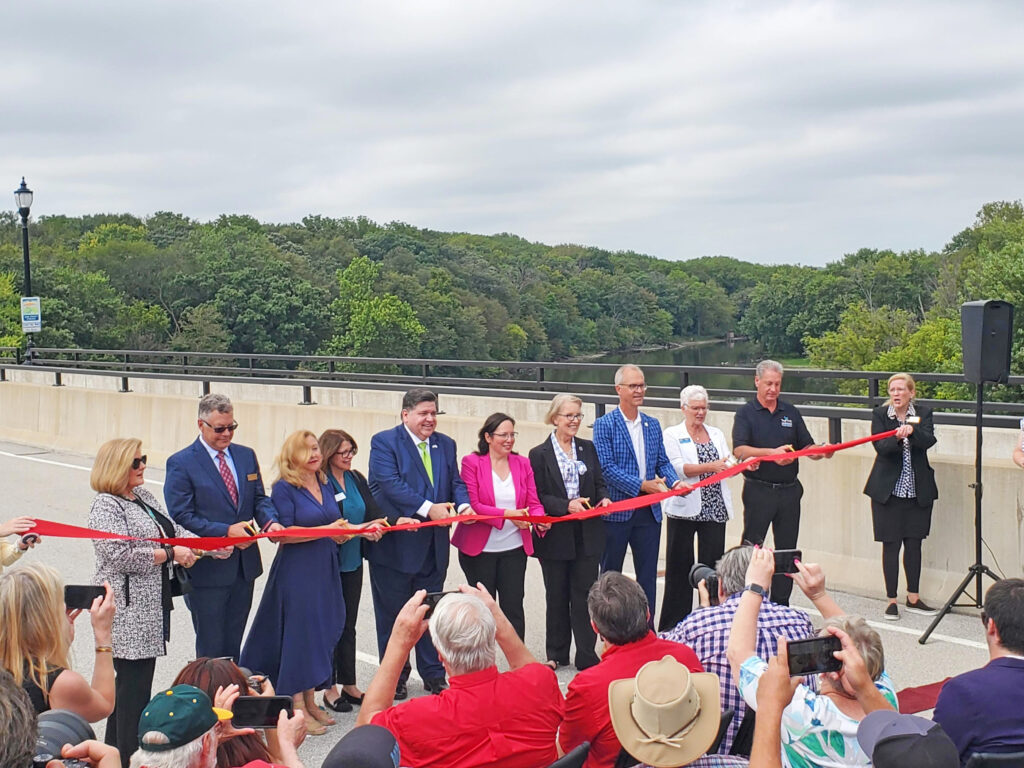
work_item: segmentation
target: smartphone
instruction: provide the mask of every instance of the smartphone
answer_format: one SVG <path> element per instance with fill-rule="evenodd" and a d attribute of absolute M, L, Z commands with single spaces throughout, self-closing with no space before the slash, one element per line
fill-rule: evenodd
<path fill-rule="evenodd" d="M 801 550 L 784 550 L 780 549 L 774 551 L 775 574 L 790 574 L 799 572 L 795 562 L 802 559 L 802 554 Z"/>
<path fill-rule="evenodd" d="M 429 606 L 424 618 L 429 620 L 437 604 L 445 595 L 454 594 L 458 594 L 458 590 L 454 591 L 447 591 L 427 593 L 424 598 L 423 603 Z"/>
<path fill-rule="evenodd" d="M 80 609 L 89 610 L 97 597 L 103 597 L 106 589 L 102 586 L 86 585 L 65 585 L 64 590 L 64 601 L 67 608 L 72 609 Z"/>
<path fill-rule="evenodd" d="M 836 637 L 831 635 L 826 637 L 818 637 L 795 641 L 790 641 L 787 645 L 789 664 L 789 671 L 791 676 L 803 676 L 825 672 L 832 672 L 839 671 L 842 667 L 842 661 L 836 658 L 833 653 L 842 649 L 841 641 Z"/>
<path fill-rule="evenodd" d="M 249 727 L 259 729 L 277 728 L 280 711 L 287 711 L 289 718 L 293 713 L 293 701 L 291 696 L 239 696 L 235 701 L 232 708 L 233 716 L 231 723 L 234 727 L 239 728 Z"/>

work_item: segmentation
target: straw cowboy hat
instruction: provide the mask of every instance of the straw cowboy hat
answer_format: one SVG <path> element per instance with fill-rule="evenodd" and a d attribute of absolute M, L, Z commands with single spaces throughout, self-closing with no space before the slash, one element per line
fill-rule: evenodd
<path fill-rule="evenodd" d="M 638 670 L 635 678 L 612 681 L 608 690 L 610 715 L 614 730 L 623 748 L 639 760 L 657 768 L 672 768 L 689 764 L 704 754 L 715 740 L 720 724 L 720 685 L 718 676 L 711 673 L 692 673 L 673 657 L 667 655 L 660 660 L 649 662 Z"/>

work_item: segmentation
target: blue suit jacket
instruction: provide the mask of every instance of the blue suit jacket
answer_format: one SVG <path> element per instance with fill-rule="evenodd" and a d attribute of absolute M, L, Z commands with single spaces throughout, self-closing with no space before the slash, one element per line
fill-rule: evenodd
<path fill-rule="evenodd" d="M 450 437 L 435 432 L 428 440 L 434 483 L 430 482 L 420 454 L 403 423 L 394 428 L 375 434 L 371 441 L 368 478 L 371 492 L 389 522 L 393 524 L 399 516 L 416 518 L 416 512 L 426 499 L 434 503 L 454 503 L 456 507 L 470 503 L 468 493 L 459 473 L 456 458 L 456 444 Z M 370 562 L 386 566 L 407 574 L 415 574 L 423 570 L 431 541 L 434 545 L 436 568 L 443 573 L 447 570 L 449 559 L 449 527 L 438 526 L 419 531 L 407 531 L 386 535 L 377 543 L 366 542 L 366 556 Z"/>
<path fill-rule="evenodd" d="M 620 411 L 616 410 L 598 418 L 593 425 L 593 441 L 609 493 L 609 498 L 615 501 L 633 498 L 640 495 L 641 481 L 637 460 L 625 421 Z M 658 420 L 641 412 L 643 430 L 645 461 L 644 479 L 652 479 L 656 476 L 663 477 L 670 488 L 679 478 L 665 452 L 661 428 Z M 608 521 L 617 522 L 629 520 L 633 511 L 611 513 L 604 518 Z M 653 504 L 652 509 L 655 519 L 660 522 L 662 518 L 660 504 Z"/>
<path fill-rule="evenodd" d="M 225 537 L 231 524 L 254 519 L 261 528 L 277 520 L 277 513 L 270 499 L 265 493 L 259 467 L 254 451 L 247 447 L 232 443 L 229 449 L 238 477 L 239 504 L 234 506 L 223 479 L 198 437 L 194 443 L 171 456 L 167 462 L 164 493 L 167 508 L 172 518 L 185 528 L 200 536 Z M 263 572 L 258 546 L 254 545 L 243 551 L 236 549 L 229 559 L 200 558 L 190 570 L 191 581 L 198 587 L 222 587 L 231 585 L 237 577 L 240 559 L 243 578 L 252 582 Z"/>

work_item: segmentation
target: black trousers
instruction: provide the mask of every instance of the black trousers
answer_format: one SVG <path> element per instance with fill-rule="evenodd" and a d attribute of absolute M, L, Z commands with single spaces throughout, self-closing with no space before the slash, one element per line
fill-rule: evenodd
<path fill-rule="evenodd" d="M 150 658 L 135 660 L 121 659 L 115 657 L 113 661 L 115 672 L 115 708 L 106 721 L 105 743 L 114 746 L 119 750 L 122 768 L 128 768 L 132 756 L 138 749 L 139 720 L 152 695 L 152 685 L 155 669 L 155 658 Z"/>
<path fill-rule="evenodd" d="M 743 540 L 755 544 L 763 544 L 770 524 L 772 530 L 775 549 L 793 549 L 797 547 L 800 521 L 800 505 L 803 489 L 798 480 L 792 485 L 775 487 L 746 478 L 744 482 L 742 497 L 744 508 L 744 523 Z M 787 575 L 778 575 L 772 580 L 771 598 L 775 603 L 788 606 L 793 583 Z"/>
<path fill-rule="evenodd" d="M 571 639 L 575 638 L 576 652 L 574 664 L 579 671 L 599 663 L 599 658 L 595 650 L 596 636 L 591 625 L 587 604 L 587 596 L 590 588 L 599 576 L 600 555 L 588 556 L 579 555 L 573 560 L 540 559 L 546 594 L 546 636 L 545 641 L 547 658 L 568 665 Z"/>
<path fill-rule="evenodd" d="M 892 599 L 897 597 L 899 574 L 899 554 L 902 545 L 904 554 L 903 560 L 907 583 L 907 592 L 912 593 L 918 593 L 922 561 L 922 538 L 905 538 L 901 541 L 883 541 L 883 574 L 888 598 Z"/>
<path fill-rule="evenodd" d="M 689 573 L 695 561 L 713 567 L 725 552 L 725 523 L 691 520 L 666 516 L 666 565 L 665 586 L 658 630 L 664 632 L 673 628 L 692 612 L 695 590 L 689 585 Z M 697 536 L 697 560 L 694 559 L 693 536 Z"/>
<path fill-rule="evenodd" d="M 356 625 L 363 581 L 363 566 L 361 562 L 358 569 L 340 573 L 343 595 L 346 611 L 346 618 L 342 634 L 334 649 L 333 660 L 333 682 L 338 685 L 356 685 Z"/>
<path fill-rule="evenodd" d="M 483 552 L 475 556 L 469 556 L 459 552 L 460 564 L 469 584 L 482 583 L 498 603 L 501 610 L 509 620 L 521 640 L 525 638 L 525 616 L 523 607 L 527 556 L 522 547 L 502 552 Z"/>

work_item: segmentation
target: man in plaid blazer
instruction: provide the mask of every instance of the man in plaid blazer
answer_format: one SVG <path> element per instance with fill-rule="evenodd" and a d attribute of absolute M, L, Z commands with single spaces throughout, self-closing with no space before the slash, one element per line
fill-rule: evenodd
<path fill-rule="evenodd" d="M 594 424 L 593 441 L 608 488 L 609 498 L 616 501 L 685 486 L 676 473 L 665 453 L 660 422 L 639 411 L 647 387 L 643 372 L 636 365 L 623 365 L 615 374 L 615 386 L 619 399 L 618 409 L 597 419 Z M 656 577 L 661 535 L 662 514 L 659 503 L 631 511 L 611 513 L 605 516 L 606 545 L 601 565 L 601 571 L 622 571 L 627 544 L 632 552 L 636 579 L 646 593 L 652 618 L 656 604 Z"/>

